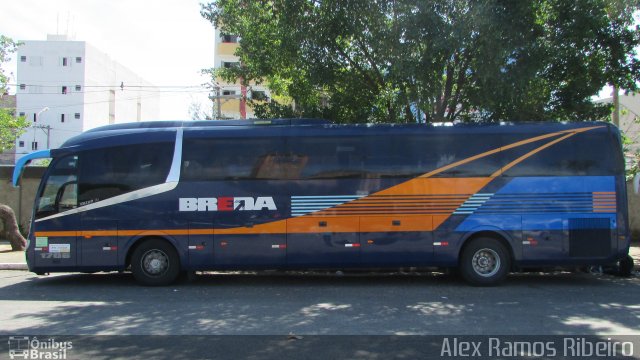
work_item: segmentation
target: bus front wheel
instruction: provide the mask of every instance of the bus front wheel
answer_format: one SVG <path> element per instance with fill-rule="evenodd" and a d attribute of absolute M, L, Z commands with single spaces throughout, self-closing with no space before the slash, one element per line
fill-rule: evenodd
<path fill-rule="evenodd" d="M 176 249 L 169 243 L 160 239 L 149 239 L 140 244 L 134 251 L 131 258 L 131 270 L 136 280 L 143 285 L 156 286 L 168 285 L 174 282 L 178 277 L 180 273 L 180 262 Z"/>
<path fill-rule="evenodd" d="M 460 273 L 465 280 L 471 284 L 477 286 L 491 286 L 496 285 L 505 279 L 509 272 L 511 264 L 511 260 L 509 252 L 501 242 L 492 238 L 477 238 L 467 245 L 462 252 L 459 265 Z"/>

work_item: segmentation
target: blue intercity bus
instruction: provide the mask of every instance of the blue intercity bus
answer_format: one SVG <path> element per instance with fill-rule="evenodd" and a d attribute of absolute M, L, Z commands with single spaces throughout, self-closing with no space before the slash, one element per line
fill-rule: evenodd
<path fill-rule="evenodd" d="M 65 142 L 60 148 L 33 153 L 20 159 L 12 179 L 17 186 L 23 165 L 35 158 L 52 158 L 36 197 L 27 252 L 28 268 L 35 273 L 63 272 L 130 271 L 142 285 L 167 285 L 186 272 L 210 270 L 303 269 L 377 269 L 407 267 L 457 269 L 464 279 L 475 285 L 495 285 L 511 272 L 544 267 L 616 266 L 621 274 L 630 274 L 634 264 L 628 253 L 630 244 L 623 156 L 618 128 L 601 122 L 432 126 L 419 124 L 404 125 L 374 124 L 340 125 L 313 119 L 275 119 L 269 120 L 150 122 L 112 125 L 90 130 Z"/>

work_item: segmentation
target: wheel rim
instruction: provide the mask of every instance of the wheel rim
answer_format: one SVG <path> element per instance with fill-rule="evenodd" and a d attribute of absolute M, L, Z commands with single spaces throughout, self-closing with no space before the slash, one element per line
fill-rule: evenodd
<path fill-rule="evenodd" d="M 166 253 L 157 249 L 153 249 L 146 252 L 142 257 L 141 263 L 143 271 L 148 275 L 154 277 L 161 276 L 168 271 L 169 267 L 169 258 Z"/>
<path fill-rule="evenodd" d="M 483 277 L 491 277 L 495 275 L 500 269 L 501 265 L 500 257 L 497 252 L 492 249 L 487 248 L 483 248 L 475 252 L 475 253 L 472 259 L 472 266 L 474 271 L 479 275 Z"/>

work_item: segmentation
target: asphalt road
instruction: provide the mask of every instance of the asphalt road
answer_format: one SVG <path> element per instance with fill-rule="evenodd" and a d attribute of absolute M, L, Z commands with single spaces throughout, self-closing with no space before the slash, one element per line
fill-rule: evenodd
<path fill-rule="evenodd" d="M 460 280 L 441 274 L 399 274 L 351 275 L 319 274 L 303 276 L 292 274 L 243 275 L 239 274 L 200 275 L 193 281 L 169 287 L 152 288 L 138 286 L 130 274 L 58 274 L 42 277 L 23 271 L 0 271 L 0 335 L 28 334 L 33 335 L 129 335 L 371 335 L 465 335 L 500 334 L 523 335 L 607 335 L 640 334 L 640 277 L 620 278 L 614 276 L 570 273 L 513 275 L 502 286 L 489 288 L 470 287 Z"/>

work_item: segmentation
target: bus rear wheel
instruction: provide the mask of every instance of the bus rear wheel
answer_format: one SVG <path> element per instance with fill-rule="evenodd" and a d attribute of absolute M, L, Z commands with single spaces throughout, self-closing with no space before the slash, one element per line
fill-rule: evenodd
<path fill-rule="evenodd" d="M 467 245 L 463 250 L 460 260 L 459 268 L 461 276 L 469 283 L 476 286 L 493 286 L 498 284 L 504 280 L 508 274 L 511 264 L 511 260 L 509 252 L 501 242 L 492 238 L 477 238 Z"/>
<path fill-rule="evenodd" d="M 634 266 L 634 259 L 629 255 L 628 255 L 619 260 L 618 264 L 618 275 L 622 277 L 629 277 L 633 274 Z"/>
<path fill-rule="evenodd" d="M 131 270 L 136 280 L 143 285 L 152 286 L 159 286 L 168 285 L 174 282 L 180 274 L 180 262 L 177 252 L 173 246 L 164 240 L 158 239 L 149 239 L 140 244 L 134 251 L 131 258 Z"/>

